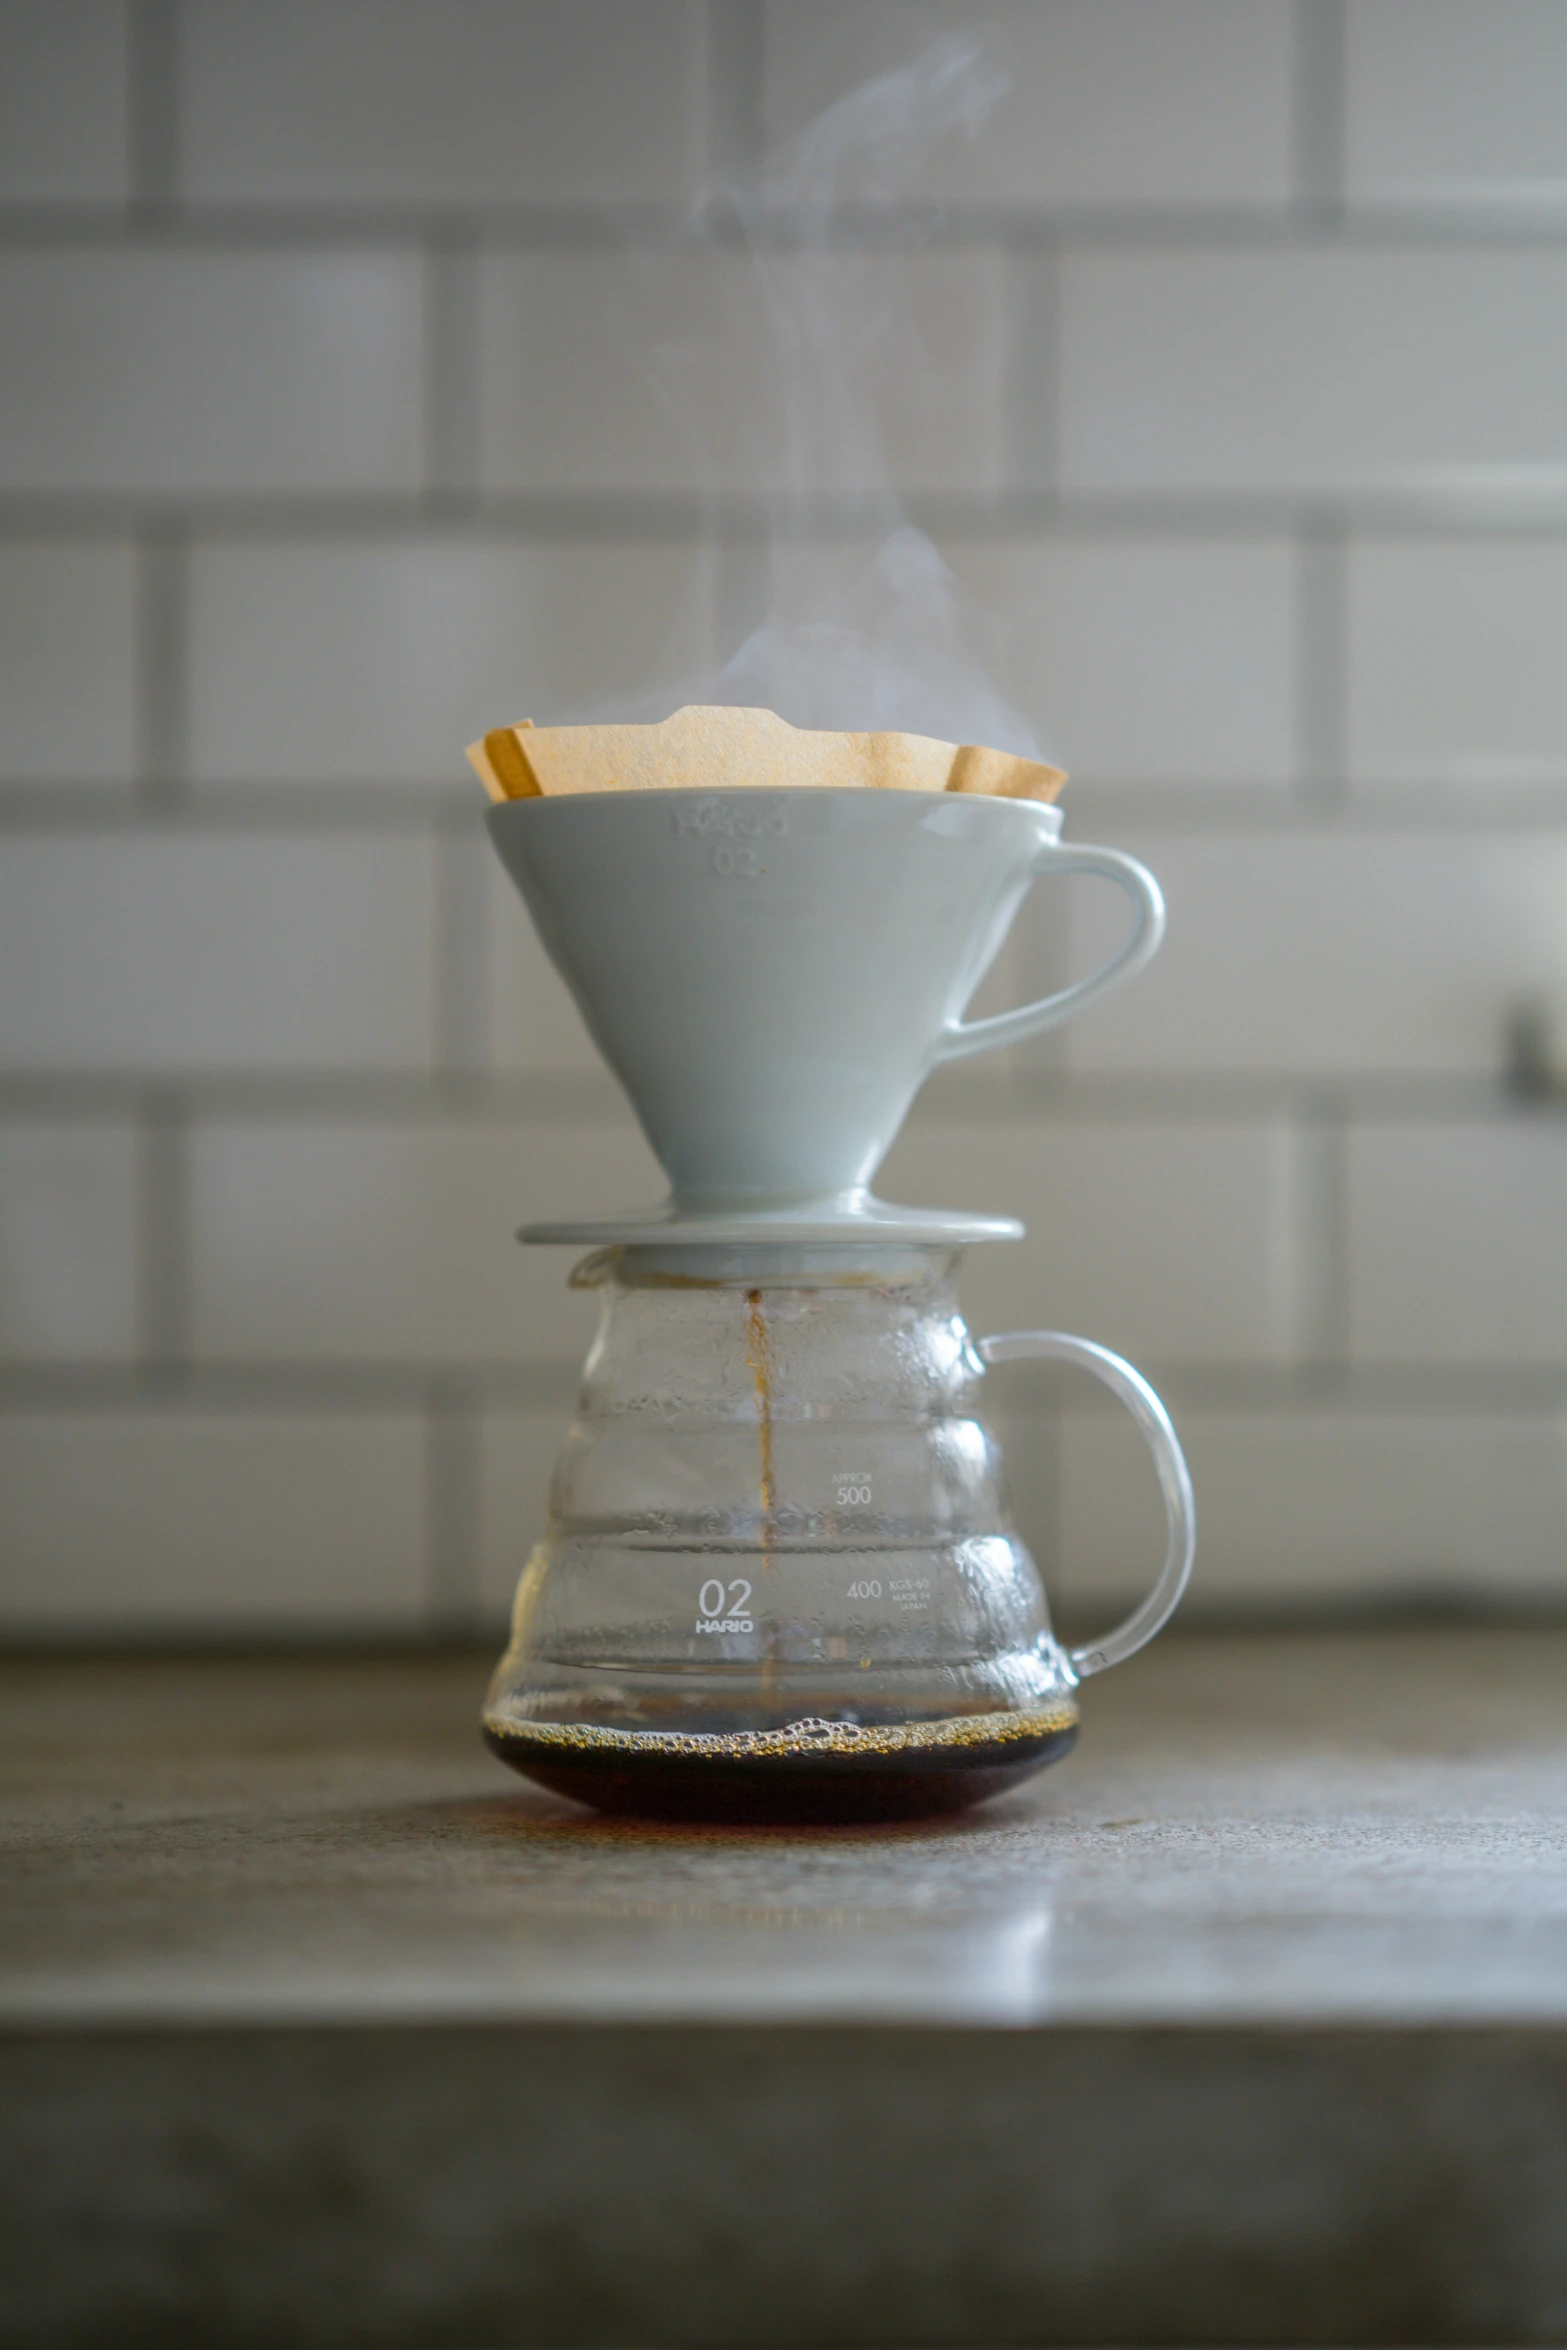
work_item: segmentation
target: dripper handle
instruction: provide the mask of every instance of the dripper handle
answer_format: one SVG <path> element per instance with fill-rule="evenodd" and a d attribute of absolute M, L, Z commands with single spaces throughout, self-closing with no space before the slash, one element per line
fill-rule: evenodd
<path fill-rule="evenodd" d="M 1081 1679 L 1127 1659 L 1156 1635 L 1177 1607 L 1190 1576 L 1196 1545 L 1195 1503 L 1189 1470 L 1167 1411 L 1151 1385 L 1133 1366 L 1103 1346 L 1066 1333 L 1021 1331 L 993 1335 L 976 1342 L 985 1363 L 1050 1358 L 1090 1371 L 1124 1403 L 1150 1445 L 1166 1511 L 1167 1543 L 1159 1574 L 1148 1596 L 1117 1628 L 1093 1645 L 1069 1652 L 1071 1665 Z"/>
<path fill-rule="evenodd" d="M 938 1044 L 936 1058 L 944 1061 L 1021 1042 L 1057 1026 L 1138 973 L 1150 961 L 1162 942 L 1166 923 L 1165 903 L 1157 880 L 1137 859 L 1107 847 L 1051 843 L 1042 844 L 1033 866 L 1034 879 L 1077 872 L 1113 880 L 1133 900 L 1135 926 L 1121 948 L 1098 969 L 1049 996 L 1013 1010 L 970 1022 L 952 1021 Z"/>

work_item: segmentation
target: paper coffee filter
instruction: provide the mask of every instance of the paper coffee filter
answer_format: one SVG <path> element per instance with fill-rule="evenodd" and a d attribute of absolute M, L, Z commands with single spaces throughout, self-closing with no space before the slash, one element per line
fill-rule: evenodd
<path fill-rule="evenodd" d="M 797 729 L 769 709 L 691 705 L 656 724 L 600 724 L 538 728 L 530 722 L 493 731 L 468 749 L 467 756 L 494 800 L 633 790 L 834 787 L 966 792 L 1053 802 L 1067 779 L 1062 770 L 1006 752 L 896 732 L 847 733 Z"/>

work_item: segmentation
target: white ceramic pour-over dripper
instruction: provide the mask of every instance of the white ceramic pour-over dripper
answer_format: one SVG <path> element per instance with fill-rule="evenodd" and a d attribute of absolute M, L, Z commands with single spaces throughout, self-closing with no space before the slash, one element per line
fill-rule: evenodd
<path fill-rule="evenodd" d="M 1060 844 L 1061 812 L 1038 802 L 909 791 L 811 789 L 632 792 L 506 802 L 487 812 L 492 839 L 604 1058 L 621 1083 L 672 1186 L 669 1203 L 644 1213 L 529 1226 L 523 1237 L 543 1241 L 830 1241 L 841 1238 L 959 1242 L 1017 1234 L 1013 1220 L 895 1209 L 871 1199 L 868 1187 L 923 1081 L 938 1063 L 1020 1041 L 1054 1027 L 1141 970 L 1161 941 L 1165 909 L 1156 881 L 1138 862 L 1111 849 Z M 1123 947 L 1094 973 L 1035 1003 L 973 1023 L 961 1018 L 1034 881 L 1070 873 L 1109 878 L 1131 897 L 1135 922 Z"/>

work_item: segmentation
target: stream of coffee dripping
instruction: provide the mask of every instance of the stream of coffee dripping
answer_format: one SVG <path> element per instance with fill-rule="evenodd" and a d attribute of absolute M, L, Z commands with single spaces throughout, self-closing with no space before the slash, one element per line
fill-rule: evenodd
<path fill-rule="evenodd" d="M 771 1577 L 775 1536 L 776 1490 L 773 1443 L 772 1386 L 772 1356 L 761 1291 L 753 1288 L 747 1292 L 746 1359 L 752 1374 L 757 1406 L 759 1449 L 759 1497 L 762 1514 L 762 1562 L 764 1577 Z M 777 1666 L 775 1647 L 777 1636 L 769 1594 L 764 1596 L 767 1619 L 762 1675 L 764 1694 L 770 1699 L 775 1691 Z"/>

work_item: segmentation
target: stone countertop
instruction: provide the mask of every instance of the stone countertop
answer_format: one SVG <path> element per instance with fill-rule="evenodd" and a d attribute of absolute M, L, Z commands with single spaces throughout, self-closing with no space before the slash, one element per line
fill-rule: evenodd
<path fill-rule="evenodd" d="M 1422 1630 L 1393 1633 L 1175 1636 L 1086 1689 L 1080 1746 L 1029 1786 L 955 1822 L 898 1828 L 710 1830 L 611 1823 L 535 1791 L 484 1753 L 475 1726 L 486 1666 L 475 1657 L 10 1663 L 0 1670 L 0 1838 L 12 1889 L 0 1928 L 0 2019 L 18 2023 L 574 2021 L 996 2025 L 1567 2019 L 1567 1631 Z"/>
<path fill-rule="evenodd" d="M 111 2340 L 218 2350 L 452 2350 L 452 2345 L 836 2344 L 847 2350 L 984 2343 L 1559 2343 L 1567 2333 L 1567 1633 L 1440 1630 L 1347 1636 L 1175 1636 L 1086 1690 L 1081 1746 L 1027 1789 L 934 1828 L 736 1831 L 619 1826 L 529 1791 L 478 1744 L 482 1659 L 22 1662 L 1 1669 L 0 2350 L 95 2350 Z"/>

